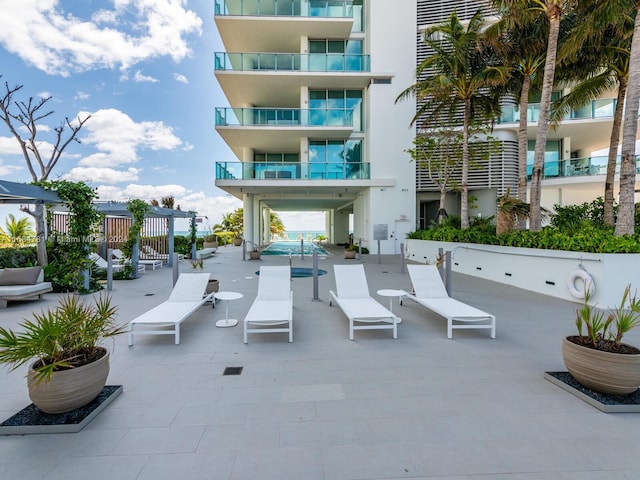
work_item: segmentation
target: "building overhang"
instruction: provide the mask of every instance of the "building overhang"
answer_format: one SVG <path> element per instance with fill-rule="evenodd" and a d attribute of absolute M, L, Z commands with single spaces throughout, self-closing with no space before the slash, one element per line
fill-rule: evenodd
<path fill-rule="evenodd" d="M 266 107 L 305 107 L 300 104 L 300 88 L 305 87 L 312 89 L 328 89 L 332 88 L 351 89 L 365 89 L 371 82 L 374 75 L 370 72 L 331 72 L 267 71 L 228 71 L 216 70 L 215 75 L 224 93 L 232 107 L 242 107 L 248 105 Z"/>
<path fill-rule="evenodd" d="M 331 17 L 315 17 L 245 16 L 215 15 L 215 21 L 226 50 L 230 52 L 281 52 L 300 53 L 300 38 L 305 36 L 311 38 L 349 38 L 354 22 L 352 17 L 337 18 Z"/>

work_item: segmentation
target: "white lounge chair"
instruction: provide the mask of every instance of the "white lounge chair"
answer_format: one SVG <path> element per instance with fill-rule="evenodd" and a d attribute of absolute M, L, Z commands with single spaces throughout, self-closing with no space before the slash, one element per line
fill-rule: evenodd
<path fill-rule="evenodd" d="M 89 254 L 89 258 L 95 265 L 98 269 L 107 271 L 108 266 L 108 262 L 97 254 L 93 252 Z M 123 263 L 112 261 L 112 268 L 113 272 L 119 272 L 123 271 L 124 267 Z M 146 269 L 145 265 L 141 264 L 138 264 L 138 273 L 142 274 L 145 273 Z"/>
<path fill-rule="evenodd" d="M 397 339 L 397 324 L 402 320 L 370 296 L 364 268 L 360 263 L 355 265 L 334 265 L 334 269 L 336 284 L 336 292 L 330 290 L 330 306 L 334 303 L 340 307 L 349 320 L 349 339 L 354 341 L 354 330 L 389 329 L 393 330 L 393 338 Z M 355 325 L 357 324 L 365 323 L 368 325 Z"/>
<path fill-rule="evenodd" d="M 151 247 L 147 245 L 143 245 L 139 254 L 140 259 L 149 260 L 155 260 L 168 261 L 169 254 L 165 254 L 157 252 L 156 250 Z M 178 261 L 184 260 L 185 257 L 184 254 L 178 254 Z"/>
<path fill-rule="evenodd" d="M 129 346 L 133 345 L 135 335 L 175 335 L 175 344 L 180 344 L 180 324 L 206 302 L 211 300 L 214 293 L 204 295 L 210 277 L 210 273 L 183 273 L 179 277 L 170 295 L 169 299 L 134 319 L 129 322 Z M 174 327 L 168 330 L 167 327 Z"/>
<path fill-rule="evenodd" d="M 151 266 L 153 271 L 157 268 L 163 268 L 163 264 L 162 260 L 156 259 L 149 259 L 139 258 L 137 263 L 147 266 Z M 113 255 L 118 262 L 118 263 L 123 264 L 125 257 L 123 253 L 120 249 L 113 249 L 112 252 Z"/>
<path fill-rule="evenodd" d="M 248 333 L 289 333 L 289 342 L 293 342 L 293 293 L 291 289 L 291 272 L 289 266 L 274 266 L 266 267 L 262 266 L 259 271 L 258 290 L 257 296 L 244 320 L 244 344 L 248 343 Z"/>
<path fill-rule="evenodd" d="M 453 329 L 491 329 L 490 337 L 495 339 L 496 331 L 496 323 L 495 316 L 455 299 L 449 297 L 439 272 L 435 265 L 407 265 L 414 291 L 413 295 L 407 293 L 407 297 L 447 319 L 447 338 L 453 338 Z"/>

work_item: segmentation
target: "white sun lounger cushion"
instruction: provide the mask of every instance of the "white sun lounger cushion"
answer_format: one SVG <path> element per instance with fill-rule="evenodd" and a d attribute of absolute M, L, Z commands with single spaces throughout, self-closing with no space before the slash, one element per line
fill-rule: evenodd
<path fill-rule="evenodd" d="M 439 272 L 435 265 L 408 265 L 408 269 L 415 294 L 407 294 L 407 297 L 447 319 L 447 338 L 453 338 L 453 329 L 491 329 L 490 338 L 495 338 L 496 323 L 495 316 L 458 300 L 449 297 Z"/>
<path fill-rule="evenodd" d="M 260 271 L 257 296 L 244 320 L 244 343 L 248 343 L 248 333 L 289 333 L 289 342 L 293 342 L 293 293 L 291 289 L 290 266 L 272 266 L 270 267 L 261 267 Z M 280 328 L 264 328 L 278 325 L 285 325 Z M 252 326 L 257 328 L 249 328 Z"/>
<path fill-rule="evenodd" d="M 334 269 L 336 284 L 336 292 L 330 291 L 331 303 L 335 302 L 342 310 L 345 315 L 349 320 L 349 339 L 354 340 L 354 330 L 393 329 L 393 339 L 397 338 L 397 325 L 400 319 L 370 296 L 364 268 L 361 264 L 356 265 L 334 265 Z M 370 325 L 355 325 L 354 322 L 365 323 Z"/>
<path fill-rule="evenodd" d="M 133 345 L 133 335 L 158 335 L 175 334 L 175 344 L 180 344 L 180 324 L 190 316 L 206 302 L 210 300 L 214 293 L 204 295 L 210 277 L 210 273 L 189 273 L 180 275 L 168 299 L 164 302 L 134 319 L 130 322 L 129 339 L 129 345 Z M 136 329 L 135 325 L 141 325 L 154 328 Z M 173 329 L 166 329 L 162 327 L 173 327 Z"/>

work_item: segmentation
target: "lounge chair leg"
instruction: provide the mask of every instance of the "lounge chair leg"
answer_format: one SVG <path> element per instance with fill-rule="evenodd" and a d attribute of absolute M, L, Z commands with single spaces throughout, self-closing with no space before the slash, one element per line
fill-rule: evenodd
<path fill-rule="evenodd" d="M 176 345 L 180 344 L 180 328 L 179 324 L 176 324 L 175 327 L 175 343 Z"/>
<path fill-rule="evenodd" d="M 133 346 L 133 341 L 134 343 L 133 336 L 133 327 L 131 324 L 129 331 L 129 346 Z"/>
<path fill-rule="evenodd" d="M 453 329 L 452 320 L 450 317 L 447 322 L 447 337 L 448 339 L 452 339 L 453 335 L 452 331 Z"/>
<path fill-rule="evenodd" d="M 349 327 L 349 338 L 352 342 L 354 339 L 354 333 L 353 324 L 353 320 L 350 320 Z"/>
<path fill-rule="evenodd" d="M 243 341 L 244 344 L 246 344 L 248 343 L 247 326 L 245 322 L 244 326 Z"/>

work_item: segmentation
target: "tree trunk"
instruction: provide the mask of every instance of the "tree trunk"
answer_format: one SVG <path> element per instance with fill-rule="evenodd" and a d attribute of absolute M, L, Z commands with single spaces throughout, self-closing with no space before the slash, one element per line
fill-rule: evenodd
<path fill-rule="evenodd" d="M 618 91 L 616 107 L 613 120 L 605 182 L 604 201 L 604 221 L 605 225 L 614 226 L 615 224 L 614 210 L 613 206 L 614 202 L 614 187 L 619 143 L 620 141 L 621 127 L 624 111 L 624 104 L 627 88 L 627 83 L 628 79 L 625 77 L 620 77 Z"/>
<path fill-rule="evenodd" d="M 36 204 L 33 211 L 29 207 L 21 208 L 23 212 L 28 214 L 33 217 L 36 229 L 36 252 L 38 265 L 43 266 L 43 267 L 48 265 L 48 257 L 46 247 L 46 237 L 47 233 L 45 223 L 45 219 L 44 204 Z"/>
<path fill-rule="evenodd" d="M 520 114 L 518 132 L 518 188 L 517 197 L 523 202 L 527 202 L 527 153 L 528 149 L 527 128 L 527 116 L 528 100 L 531 82 L 530 75 L 524 74 L 519 106 L 520 110 Z"/>
<path fill-rule="evenodd" d="M 444 221 L 444 217 L 443 213 L 445 210 L 446 190 L 446 185 L 442 185 L 440 188 L 440 194 L 439 207 L 437 219 L 438 224 L 440 224 Z"/>
<path fill-rule="evenodd" d="M 462 162 L 461 195 L 461 229 L 466 229 L 469 227 L 468 206 L 468 175 L 470 158 L 469 157 L 469 135 L 470 123 L 471 107 L 469 99 L 465 99 L 463 129 Z"/>
<path fill-rule="evenodd" d="M 555 71 L 560 22 L 560 13 L 556 12 L 549 17 L 549 34 L 543 80 L 543 85 L 540 106 L 540 110 L 536 140 L 534 161 L 531 184 L 530 215 L 530 231 L 541 231 L 541 183 L 543 171 L 547 137 L 549 125 L 550 107 Z"/>
<path fill-rule="evenodd" d="M 615 230 L 616 236 L 634 233 L 635 207 L 635 183 L 636 169 L 635 150 L 640 94 L 640 8 L 638 8 L 635 20 L 633 37 L 630 55 L 628 87 L 627 92 L 623 135 L 622 148 L 622 157 L 620 171 L 620 189 L 618 215 Z"/>

